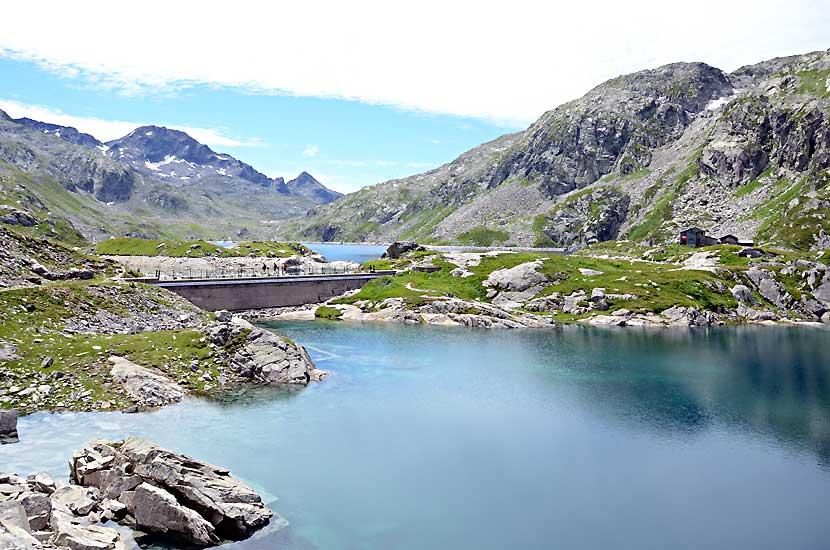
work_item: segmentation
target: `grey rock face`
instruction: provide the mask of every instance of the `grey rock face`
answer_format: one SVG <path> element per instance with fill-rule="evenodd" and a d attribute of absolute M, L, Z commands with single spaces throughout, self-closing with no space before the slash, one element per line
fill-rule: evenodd
<path fill-rule="evenodd" d="M 830 165 L 830 125 L 826 119 L 826 113 L 815 105 L 809 106 L 796 117 L 783 105 L 774 103 L 765 95 L 753 94 L 733 104 L 720 119 L 714 130 L 714 138 L 703 150 L 700 164 L 704 173 L 715 175 L 733 184 L 750 181 L 756 177 L 772 163 L 796 172 L 805 172 L 813 161 L 813 169 L 820 170 Z"/>
<path fill-rule="evenodd" d="M 674 306 L 663 311 L 661 315 L 668 320 L 669 326 L 710 326 L 720 324 L 711 312 L 705 311 L 701 311 L 692 307 Z"/>
<path fill-rule="evenodd" d="M 83 525 L 73 522 L 71 517 L 58 513 L 53 517 L 54 529 L 54 544 L 61 548 L 66 548 L 70 550 L 121 550 L 125 548 L 124 540 L 117 530 L 99 525 Z"/>
<path fill-rule="evenodd" d="M 566 248 L 576 248 L 617 238 L 621 227 L 628 215 L 630 199 L 625 193 L 612 189 L 598 189 L 592 193 L 564 203 L 559 209 L 550 214 L 544 216 L 545 221 L 540 230 L 555 243 Z"/>
<path fill-rule="evenodd" d="M 186 394 L 184 389 L 168 378 L 120 357 L 113 356 L 108 359 L 113 365 L 110 372 L 114 380 L 123 385 L 130 397 L 140 404 L 149 407 L 159 407 L 180 401 Z"/>
<path fill-rule="evenodd" d="M 47 528 L 51 514 L 52 508 L 50 499 L 48 495 L 42 492 L 34 492 L 30 491 L 19 495 L 18 500 L 24 509 L 32 531 L 41 531 Z"/>
<path fill-rule="evenodd" d="M 700 112 L 710 100 L 731 93 L 731 86 L 727 77 L 722 71 L 701 63 L 677 63 L 613 79 L 599 86 L 582 98 L 547 113 L 528 129 L 526 136 L 518 147 L 501 161 L 491 186 L 497 185 L 512 176 L 541 179 L 548 194 L 557 195 L 592 183 L 618 166 L 622 173 L 629 173 L 651 162 L 651 149 L 678 138 L 691 121 L 688 113 Z"/>

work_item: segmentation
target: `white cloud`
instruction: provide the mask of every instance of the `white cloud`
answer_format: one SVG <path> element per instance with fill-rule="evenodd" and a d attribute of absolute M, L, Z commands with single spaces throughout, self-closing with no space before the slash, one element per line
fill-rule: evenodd
<path fill-rule="evenodd" d="M 25 117 L 44 122 L 73 127 L 84 133 L 89 133 L 101 141 L 108 141 L 122 137 L 129 133 L 137 127 L 155 123 L 145 123 L 114 120 L 107 120 L 94 117 L 87 117 L 71 115 L 45 106 L 31 105 L 12 100 L 0 99 L 0 109 L 6 112 L 13 118 L 21 118 Z M 198 141 L 213 147 L 241 147 L 262 145 L 261 141 L 256 139 L 240 140 L 226 136 L 220 131 L 216 129 L 173 125 L 166 125 L 167 127 L 185 132 Z"/>
<path fill-rule="evenodd" d="M 317 145 L 308 145 L 303 151 L 303 155 L 310 158 L 313 158 L 317 156 L 319 152 L 319 149 Z"/>
<path fill-rule="evenodd" d="M 692 9 L 681 9 L 659 0 L 597 0 L 593 2 L 547 2 L 516 0 L 507 6 L 499 2 L 427 0 L 413 4 L 371 0 L 359 3 L 336 1 L 238 3 L 231 9 L 216 0 L 195 3 L 149 0 L 129 13 L 130 29 L 153 29 L 152 40 L 125 40 L 123 11 L 102 0 L 76 3 L 57 0 L 50 2 L 10 2 L 3 6 L 4 25 L 0 45 L 7 55 L 34 61 L 69 78 L 84 78 L 130 94 L 167 92 L 196 84 L 239 87 L 249 92 L 344 98 L 429 112 L 478 117 L 517 124 L 535 120 L 543 111 L 580 95 L 603 80 L 619 74 L 678 60 L 700 60 L 727 69 L 781 55 L 826 48 L 830 16 L 826 0 L 698 0 Z M 309 29 L 314 28 L 314 40 L 308 40 Z M 72 30 L 72 40 L 66 40 L 66 29 Z M 272 38 L 277 27 L 280 40 Z"/>

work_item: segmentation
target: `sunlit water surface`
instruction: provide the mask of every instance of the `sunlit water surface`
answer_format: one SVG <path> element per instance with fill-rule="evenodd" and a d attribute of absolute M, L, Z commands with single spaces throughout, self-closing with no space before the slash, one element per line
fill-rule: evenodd
<path fill-rule="evenodd" d="M 304 245 L 321 254 L 329 261 L 351 261 L 360 263 L 379 258 L 387 250 L 387 245 L 344 244 L 332 243 L 303 243 Z"/>
<path fill-rule="evenodd" d="M 554 331 L 480 331 L 426 327 L 373 326 L 316 322 L 278 325 L 292 339 L 308 346 L 319 366 L 332 372 L 326 381 L 301 390 L 255 389 L 210 402 L 195 400 L 147 414 L 37 414 L 20 420 L 21 444 L 0 446 L 0 469 L 25 473 L 44 470 L 65 478 L 70 453 L 92 437 L 119 438 L 131 434 L 147 437 L 163 445 L 224 466 L 254 486 L 291 525 L 237 545 L 241 549 L 611 548 L 818 549 L 830 546 L 830 332 L 816 329 L 756 328 L 685 331 L 602 330 L 575 327 Z"/>

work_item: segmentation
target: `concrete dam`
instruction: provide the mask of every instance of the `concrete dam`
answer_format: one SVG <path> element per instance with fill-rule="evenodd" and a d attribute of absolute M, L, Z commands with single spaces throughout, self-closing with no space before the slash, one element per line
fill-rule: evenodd
<path fill-rule="evenodd" d="M 377 272 L 324 275 L 306 275 L 225 279 L 191 279 L 173 280 L 141 279 L 142 282 L 165 288 L 178 294 L 201 308 L 211 311 L 222 310 L 240 310 L 303 305 L 322 302 L 351 290 L 359 289 L 369 281 L 384 276 L 395 275 L 396 271 L 375 271 Z"/>

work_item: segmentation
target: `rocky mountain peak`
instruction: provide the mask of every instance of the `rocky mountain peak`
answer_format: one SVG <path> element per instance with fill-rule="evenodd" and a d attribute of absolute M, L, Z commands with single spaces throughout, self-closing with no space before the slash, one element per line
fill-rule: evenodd
<path fill-rule="evenodd" d="M 681 106 L 687 111 L 694 113 L 702 111 L 711 100 L 728 95 L 732 92 L 732 86 L 727 75 L 721 70 L 700 62 L 679 62 L 637 72 L 612 79 L 593 89 L 586 97 L 602 96 L 610 99 L 619 100 L 613 92 L 615 89 L 663 103 L 670 102 Z"/>
<path fill-rule="evenodd" d="M 159 126 L 141 126 L 120 139 L 107 142 L 107 154 L 111 157 L 131 164 L 142 172 L 161 178 L 172 183 L 184 184 L 193 179 L 216 178 L 237 178 L 268 187 L 273 186 L 275 182 L 249 165 L 229 155 L 216 153 L 208 146 L 199 142 L 186 133 L 181 131 Z"/>
<path fill-rule="evenodd" d="M 510 178 L 539 183 L 547 196 L 557 196 L 588 185 L 613 171 L 629 174 L 650 164 L 653 150 L 679 138 L 694 119 L 711 101 L 732 94 L 732 87 L 726 73 L 703 63 L 675 63 L 618 77 L 601 84 L 579 99 L 560 106 L 546 113 L 528 129 L 510 153 L 503 158 L 490 178 L 489 187 L 496 187 Z"/>
<path fill-rule="evenodd" d="M 124 156 L 139 157 L 143 160 L 153 163 L 163 161 L 166 157 L 171 156 L 187 161 L 199 164 L 208 163 L 216 158 L 216 153 L 207 146 L 200 143 L 184 132 L 163 127 L 150 125 L 137 128 L 125 136 L 106 143 L 110 149 L 110 155 L 116 157 Z"/>
<path fill-rule="evenodd" d="M 287 183 L 286 187 L 289 193 L 310 199 L 319 204 L 323 204 L 330 203 L 343 195 L 336 191 L 327 188 L 306 171 L 303 171 L 295 178 Z"/>

